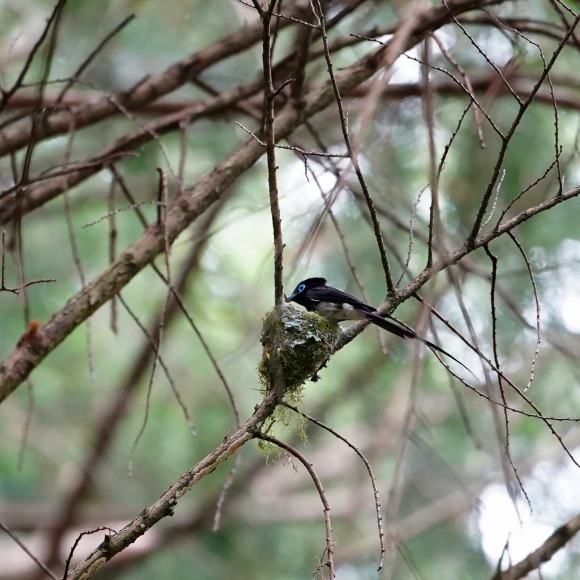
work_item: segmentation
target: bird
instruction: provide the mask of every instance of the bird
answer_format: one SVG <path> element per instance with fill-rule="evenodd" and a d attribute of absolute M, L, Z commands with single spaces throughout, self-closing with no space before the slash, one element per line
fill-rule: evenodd
<path fill-rule="evenodd" d="M 338 322 L 348 320 L 368 320 L 383 329 L 401 338 L 418 340 L 426 345 L 431 349 L 445 355 L 458 363 L 471 373 L 470 369 L 448 352 L 435 344 L 423 338 L 412 330 L 382 317 L 374 307 L 364 303 L 356 297 L 330 286 L 326 286 L 326 279 L 321 277 L 313 277 L 301 281 L 287 299 L 304 307 L 311 312 L 315 312 L 328 319 Z"/>

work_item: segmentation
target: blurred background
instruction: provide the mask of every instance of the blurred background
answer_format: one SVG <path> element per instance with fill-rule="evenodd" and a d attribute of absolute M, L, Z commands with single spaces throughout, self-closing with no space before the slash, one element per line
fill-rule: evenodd
<path fill-rule="evenodd" d="M 434 19 L 425 38 L 341 97 L 364 176 L 375 206 L 394 280 L 402 290 L 433 260 L 443 259 L 466 242 L 487 190 L 490 194 L 481 233 L 544 203 L 552 207 L 472 252 L 419 289 L 420 296 L 457 330 L 455 334 L 419 300 L 409 298 L 393 314 L 468 365 L 478 381 L 452 361 L 446 361 L 472 388 L 455 379 L 427 348 L 370 328 L 333 356 L 317 382 L 307 382 L 300 408 L 335 430 L 364 453 L 373 469 L 380 498 L 387 549 L 383 571 L 377 572 L 380 548 L 373 488 L 365 464 L 341 439 L 299 418 L 273 432 L 305 454 L 322 480 L 332 511 L 337 578 L 348 580 L 375 578 L 492 578 L 495 570 L 523 559 L 579 511 L 580 393 L 579 201 L 565 194 L 580 183 L 578 150 L 580 94 L 576 2 L 535 0 L 522 2 L 472 2 L 445 25 Z M 3 96 L 0 120 L 0 229 L 3 233 L 0 305 L 0 361 L 9 356 L 33 320 L 44 324 L 158 219 L 161 168 L 170 200 L 192 187 L 260 127 L 262 100 L 261 26 L 252 3 L 142 0 L 109 2 L 0 0 L 0 84 Z M 265 156 L 237 179 L 178 239 L 66 338 L 0 406 L 0 579 L 49 578 L 5 529 L 60 577 L 78 534 L 98 528 L 120 529 L 238 426 L 224 379 L 244 422 L 262 398 L 257 374 L 262 318 L 273 306 L 273 245 Z M 324 557 L 325 537 L 321 500 L 303 467 L 285 454 L 264 454 L 252 441 L 182 498 L 174 512 L 104 567 L 97 578 L 294 579 L 325 576 L 317 567 Z M 346 158 L 305 156 L 296 149 L 277 150 L 277 173 L 285 248 L 284 281 L 287 295 L 301 279 L 315 275 L 378 306 L 388 293 L 381 258 L 363 191 Z M 324 3 L 334 71 L 340 75 L 388 40 L 401 22 L 411 22 L 415 9 L 435 10 L 444 4 L 344 0 Z M 275 17 L 273 61 L 275 66 L 310 42 L 302 90 L 304 95 L 329 80 L 319 35 L 293 20 Z M 346 151 L 336 103 L 329 104 L 282 143 L 306 151 Z M 541 578 L 578 578 L 578 542 L 573 540 L 541 569 Z M 280 2 L 277 11 L 313 23 L 309 2 Z M 74 563 L 100 543 L 106 530 L 84 536 L 75 550 Z M 498 377 L 459 334 L 503 371 L 520 391 Z M 276 68 L 275 85 L 300 75 L 289 65 Z M 158 95 L 130 99 L 155 78 Z M 278 110 L 291 103 L 293 82 L 278 98 Z M 177 306 L 167 288 L 168 277 L 190 318 Z M 50 117 L 61 114 L 60 128 L 44 131 Z M 114 148 L 140 131 L 128 148 Z"/>

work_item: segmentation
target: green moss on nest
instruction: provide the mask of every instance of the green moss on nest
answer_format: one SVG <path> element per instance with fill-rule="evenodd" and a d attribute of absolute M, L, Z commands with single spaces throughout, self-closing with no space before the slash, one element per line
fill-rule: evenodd
<path fill-rule="evenodd" d="M 272 388 L 272 354 L 277 353 L 285 386 L 285 392 L 290 402 L 298 401 L 305 381 L 314 375 L 331 354 L 334 345 L 341 332 L 337 324 L 318 315 L 298 309 L 291 304 L 285 302 L 279 310 L 275 308 L 264 317 L 261 342 L 264 347 L 263 355 L 258 367 L 260 380 L 266 391 Z"/>

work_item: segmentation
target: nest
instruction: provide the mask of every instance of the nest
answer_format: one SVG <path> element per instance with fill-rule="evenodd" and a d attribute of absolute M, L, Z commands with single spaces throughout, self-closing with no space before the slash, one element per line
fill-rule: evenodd
<path fill-rule="evenodd" d="M 258 367 L 260 380 L 266 391 L 270 390 L 277 381 L 275 377 L 283 384 L 285 394 L 298 392 L 307 379 L 312 378 L 325 363 L 333 352 L 333 348 L 341 332 L 336 322 L 331 321 L 317 314 L 299 309 L 286 302 L 279 308 L 272 309 L 264 318 L 261 339 L 263 347 L 263 355 Z"/>

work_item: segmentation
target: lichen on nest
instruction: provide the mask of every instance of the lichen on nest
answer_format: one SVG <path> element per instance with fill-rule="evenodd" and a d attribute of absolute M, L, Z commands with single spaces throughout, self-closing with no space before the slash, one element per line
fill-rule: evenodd
<path fill-rule="evenodd" d="M 301 310 L 288 303 L 284 303 L 281 307 L 272 309 L 264 318 L 261 339 L 263 347 L 263 355 L 258 367 L 260 380 L 266 392 L 272 388 L 273 378 L 273 370 L 272 366 L 273 354 L 277 353 L 280 366 L 280 375 L 284 383 L 285 393 L 291 397 L 299 397 L 302 385 L 317 372 L 333 352 L 333 348 L 342 331 L 336 323 L 324 318 L 317 314 Z"/>

